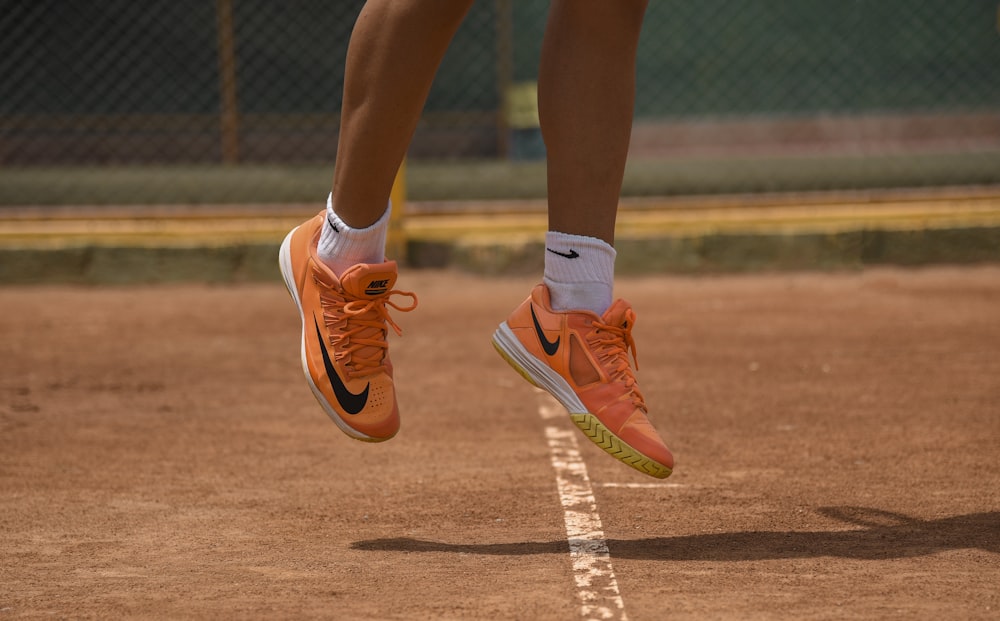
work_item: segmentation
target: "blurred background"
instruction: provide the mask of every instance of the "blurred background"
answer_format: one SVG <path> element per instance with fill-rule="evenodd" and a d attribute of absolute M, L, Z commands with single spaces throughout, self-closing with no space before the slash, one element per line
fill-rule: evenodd
<path fill-rule="evenodd" d="M 303 0 L 100 0 L 0 0 L 0 205 L 323 204 L 335 164 L 344 61 L 349 34 L 363 2 Z M 1000 39 L 997 4 L 992 0 L 754 0 L 652 0 L 639 51 L 636 117 L 624 195 L 661 196 L 984 185 L 1000 183 Z M 544 197 L 544 152 L 532 98 L 548 2 L 538 0 L 478 0 L 440 68 L 405 168 L 410 201 Z"/>

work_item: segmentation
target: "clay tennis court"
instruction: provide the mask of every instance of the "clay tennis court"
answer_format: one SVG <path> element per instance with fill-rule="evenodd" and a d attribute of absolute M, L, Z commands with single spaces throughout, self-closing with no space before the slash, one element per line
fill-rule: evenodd
<path fill-rule="evenodd" d="M 11 287 L 0 291 L 0 618 L 582 619 L 936 618 L 996 619 L 1000 610 L 1000 266 L 812 274 L 620 278 L 617 290 L 637 308 L 638 376 L 658 427 L 666 432 L 678 461 L 674 476 L 660 482 L 624 467 L 588 443 L 496 355 L 488 341 L 495 326 L 527 293 L 533 278 L 482 278 L 449 271 L 404 271 L 398 287 L 419 293 L 417 311 L 395 315 L 405 334 L 390 341 L 404 423 L 399 437 L 383 445 L 367 445 L 344 437 L 318 408 L 300 373 L 298 316 L 281 284 L 105 288 Z"/>

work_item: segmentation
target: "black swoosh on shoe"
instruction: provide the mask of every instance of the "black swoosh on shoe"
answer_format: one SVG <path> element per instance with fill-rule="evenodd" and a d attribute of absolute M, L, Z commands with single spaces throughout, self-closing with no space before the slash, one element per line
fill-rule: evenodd
<path fill-rule="evenodd" d="M 335 396 L 341 408 L 349 415 L 355 415 L 361 412 L 367 403 L 370 387 L 370 381 L 362 392 L 355 394 L 348 389 L 337 372 L 328 353 L 325 341 L 315 317 L 314 322 L 326 372 Z"/>
<path fill-rule="evenodd" d="M 535 329 L 540 342 L 545 353 L 551 356 L 555 355 L 559 348 L 561 337 L 559 337 L 553 342 L 548 341 L 542 329 L 534 311 L 534 306 L 532 303 L 530 310 Z"/>

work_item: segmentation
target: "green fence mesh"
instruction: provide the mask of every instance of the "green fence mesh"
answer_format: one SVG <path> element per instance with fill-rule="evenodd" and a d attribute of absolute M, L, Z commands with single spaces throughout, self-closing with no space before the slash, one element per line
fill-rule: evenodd
<path fill-rule="evenodd" d="M 335 162 L 344 57 L 361 1 L 170 0 L 126 1 L 0 0 L 0 205 L 318 202 L 326 195 Z M 640 44 L 636 117 L 625 193 L 658 195 L 1000 183 L 1000 39 L 997 4 L 991 0 L 753 0 L 651 0 Z M 534 82 L 549 3 L 536 0 L 481 0 L 475 4 L 443 62 L 409 153 L 409 193 L 414 200 L 544 196 L 544 148 L 537 128 L 513 122 L 504 103 L 518 87 Z"/>

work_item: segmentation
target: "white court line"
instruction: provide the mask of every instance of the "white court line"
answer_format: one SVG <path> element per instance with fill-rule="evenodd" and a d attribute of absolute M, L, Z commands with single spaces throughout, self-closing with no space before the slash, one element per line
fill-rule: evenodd
<path fill-rule="evenodd" d="M 585 463 L 581 457 L 575 429 L 547 426 L 545 430 L 562 506 L 581 614 L 583 619 L 628 621 L 627 615 L 611 563 L 609 550 Z M 543 419 L 551 418 L 550 413 L 559 406 L 550 395 L 544 394 L 539 413 Z"/>

